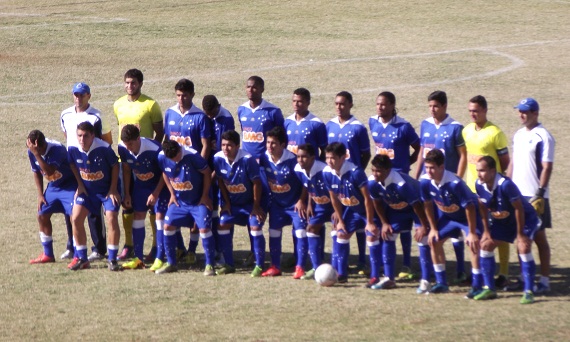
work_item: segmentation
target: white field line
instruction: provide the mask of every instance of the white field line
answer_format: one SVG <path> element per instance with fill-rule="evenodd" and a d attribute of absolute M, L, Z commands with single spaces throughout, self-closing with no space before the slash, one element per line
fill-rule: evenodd
<path fill-rule="evenodd" d="M 288 64 L 238 70 L 230 70 L 215 72 L 208 72 L 201 74 L 208 76 L 216 76 L 232 74 L 254 73 L 262 71 L 276 70 L 290 68 L 298 68 L 309 67 L 317 65 L 330 65 L 342 63 L 348 63 L 425 57 L 449 54 L 471 52 L 483 52 L 502 57 L 507 59 L 511 62 L 508 66 L 478 74 L 461 76 L 457 78 L 439 80 L 422 83 L 391 85 L 387 85 L 376 88 L 353 89 L 352 93 L 365 93 L 378 91 L 380 89 L 405 89 L 438 85 L 442 85 L 476 79 L 481 79 L 493 77 L 519 68 L 525 64 L 519 57 L 503 52 L 497 51 L 500 49 L 552 44 L 567 43 L 570 39 L 563 39 L 561 40 L 551 40 L 483 47 L 456 49 L 433 52 L 417 53 L 386 56 L 347 58 L 333 60 L 311 61 Z M 60 95 L 68 92 L 68 89 L 41 93 L 8 95 L 0 96 L 0 99 L 6 99 L 24 98 L 56 95 Z M 176 81 L 185 76 L 179 76 L 147 80 L 144 83 L 157 83 L 169 81 Z M 0 106 L 38 105 L 43 103 L 29 102 L 20 102 L 16 103 L 8 102 L 0 102 Z M 119 88 L 123 86 L 122 82 L 114 84 L 91 86 L 91 89 L 98 89 Z M 272 98 L 288 98 L 290 94 L 276 94 L 269 96 Z M 315 93 L 314 96 L 335 94 L 337 92 Z M 220 96 L 221 99 L 228 100 L 233 98 Z M 192 75 L 195 76 L 200 75 L 200 73 Z M 100 101 L 97 103 L 106 103 Z"/>
<path fill-rule="evenodd" d="M 7 30 L 23 28 L 44 27 L 48 27 L 64 25 L 72 25 L 93 24 L 108 23 L 127 22 L 129 19 L 121 18 L 112 18 L 90 17 L 83 17 L 79 18 L 71 16 L 65 16 L 62 18 L 70 20 L 69 21 L 44 23 L 24 24 L 4 26 L 0 26 L 0 30 Z M 33 17 L 56 18 L 61 17 L 58 15 L 50 16 L 35 14 L 9 13 L 0 13 L 0 17 Z"/>

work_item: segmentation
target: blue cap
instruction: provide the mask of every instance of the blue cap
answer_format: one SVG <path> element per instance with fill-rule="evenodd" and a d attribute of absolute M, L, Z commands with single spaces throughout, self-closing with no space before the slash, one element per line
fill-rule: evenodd
<path fill-rule="evenodd" d="M 72 89 L 72 93 L 75 94 L 75 93 L 84 94 L 90 94 L 90 88 L 87 84 L 83 83 L 76 83 L 73 87 Z"/>
<path fill-rule="evenodd" d="M 531 98 L 525 98 L 520 101 L 519 104 L 514 107 L 514 108 L 524 112 L 529 111 L 539 111 L 539 105 L 537 101 L 535 99 Z"/>

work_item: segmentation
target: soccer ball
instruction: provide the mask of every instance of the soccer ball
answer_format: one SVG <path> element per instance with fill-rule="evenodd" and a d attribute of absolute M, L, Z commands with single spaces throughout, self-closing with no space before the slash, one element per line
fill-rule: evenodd
<path fill-rule="evenodd" d="M 315 272 L 314 277 L 317 283 L 322 286 L 331 286 L 336 283 L 338 278 L 338 274 L 336 270 L 329 264 L 324 263 L 320 265 Z"/>

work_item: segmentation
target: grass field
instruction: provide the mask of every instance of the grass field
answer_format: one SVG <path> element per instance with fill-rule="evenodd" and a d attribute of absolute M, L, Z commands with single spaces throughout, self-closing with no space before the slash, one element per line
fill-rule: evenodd
<path fill-rule="evenodd" d="M 0 261 L 0 335 L 2 340 L 244 340 L 267 341 L 306 340 L 505 340 L 528 341 L 565 340 L 569 334 L 570 257 L 565 212 L 569 206 L 569 126 L 570 24 L 570 1 L 370 1 L 187 1 L 122 1 L 4 0 L 0 4 L 0 155 L 5 165 L 0 170 L 2 214 L 0 218 Z M 552 293 L 525 307 L 518 305 L 520 293 L 501 293 L 499 299 L 485 304 L 462 299 L 467 288 L 452 287 L 452 294 L 437 296 L 416 296 L 416 283 L 401 283 L 397 290 L 376 293 L 362 288 L 366 280 L 353 275 L 348 284 L 322 289 L 312 282 L 294 281 L 289 275 L 276 279 L 250 279 L 248 269 L 240 268 L 238 274 L 205 279 L 198 268 L 158 277 L 148 271 L 110 273 L 101 262 L 88 272 L 68 272 L 63 262 L 32 268 L 27 261 L 40 252 L 35 213 L 35 191 L 24 140 L 31 129 L 40 129 L 49 137 L 64 141 L 59 126 L 59 112 L 72 105 L 71 84 L 82 80 L 92 87 L 92 104 L 103 111 L 117 141 L 117 128 L 111 115 L 113 102 L 123 94 L 122 74 L 134 66 L 145 73 L 143 92 L 158 100 L 163 110 L 175 104 L 174 83 L 184 76 L 196 83 L 196 104 L 205 94 L 215 94 L 231 112 L 246 100 L 244 87 L 246 78 L 255 74 L 265 78 L 265 98 L 291 113 L 290 93 L 301 85 L 313 92 L 312 111 L 325 121 L 334 116 L 334 94 L 343 89 L 354 93 L 354 114 L 364 122 L 375 112 L 375 95 L 386 89 L 397 94 L 399 113 L 417 128 L 427 113 L 427 95 L 438 88 L 446 91 L 449 98 L 448 112 L 461 123 L 468 124 L 467 100 L 478 93 L 488 97 L 490 119 L 511 136 L 520 125 L 513 105 L 526 96 L 535 97 L 541 105 L 541 120 L 557 140 L 556 160 L 551 185 L 554 228 L 548 231 L 552 252 Z M 56 255 L 65 249 L 65 234 L 61 214 L 53 217 Z M 242 230 L 236 234 L 236 255 L 244 258 L 248 238 Z M 516 273 L 515 254 L 511 250 L 511 273 Z M 290 241 L 286 237 L 284 251 L 291 251 Z"/>

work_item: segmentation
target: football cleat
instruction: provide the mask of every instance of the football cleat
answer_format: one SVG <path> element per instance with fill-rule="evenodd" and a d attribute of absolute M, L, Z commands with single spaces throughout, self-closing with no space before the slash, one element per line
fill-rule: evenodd
<path fill-rule="evenodd" d="M 534 303 L 534 295 L 532 291 L 525 291 L 520 301 L 520 304 L 530 304 Z"/>
<path fill-rule="evenodd" d="M 473 299 L 483 291 L 483 289 L 479 288 L 477 288 L 471 287 L 467 294 L 466 294 L 465 298 L 468 299 Z"/>
<path fill-rule="evenodd" d="M 146 263 L 151 263 L 155 260 L 157 251 L 157 247 L 153 245 L 149 253 L 145 256 L 144 261 Z"/>
<path fill-rule="evenodd" d="M 29 261 L 30 264 L 36 264 L 51 263 L 55 262 L 55 258 L 53 257 L 49 257 L 43 253 L 36 258 Z"/>
<path fill-rule="evenodd" d="M 154 272 L 159 269 L 163 267 L 164 266 L 164 262 L 163 261 L 159 259 L 155 259 L 153 264 L 150 268 L 149 267 L 150 271 Z"/>
<path fill-rule="evenodd" d="M 145 267 L 145 263 L 138 258 L 136 256 L 135 258 L 128 262 L 122 264 L 122 267 L 125 269 L 144 269 Z"/>
<path fill-rule="evenodd" d="M 371 288 L 376 290 L 381 289 L 392 289 L 396 287 L 396 285 L 395 281 L 388 279 L 390 278 L 384 277 L 376 284 L 371 286 Z"/>
<path fill-rule="evenodd" d="M 401 271 L 398 275 L 397 279 L 400 280 L 412 280 L 417 278 L 417 275 L 414 273 L 412 271 L 409 267 L 405 266 L 403 266 Z"/>
<path fill-rule="evenodd" d="M 76 262 L 74 258 L 75 263 L 70 267 L 69 268 L 70 270 L 75 271 L 83 269 L 87 269 L 90 268 L 90 264 L 89 260 L 85 260 L 77 258 L 77 260 Z"/>
<path fill-rule="evenodd" d="M 78 257 L 74 257 L 71 262 L 67 265 L 67 268 L 70 269 L 77 263 L 78 263 L 80 259 Z"/>
<path fill-rule="evenodd" d="M 496 291 L 492 290 L 487 287 L 484 287 L 482 291 L 480 293 L 473 297 L 474 300 L 488 300 L 495 299 L 497 298 L 497 294 Z"/>
<path fill-rule="evenodd" d="M 299 279 L 304 280 L 312 280 L 314 279 L 315 269 L 312 269 L 308 271 Z"/>
<path fill-rule="evenodd" d="M 449 287 L 446 285 L 440 283 L 436 283 L 431 289 L 429 292 L 430 293 L 438 294 L 442 293 L 446 293 L 449 292 Z"/>
<path fill-rule="evenodd" d="M 246 258 L 243 263 L 246 267 L 254 266 L 256 261 L 254 253 L 252 253 L 250 252 Z"/>
<path fill-rule="evenodd" d="M 88 260 L 91 262 L 95 261 L 102 260 L 106 257 L 105 256 L 95 251 L 94 251 L 88 256 Z"/>
<path fill-rule="evenodd" d="M 203 274 L 205 276 L 215 276 L 216 274 L 216 273 L 213 266 L 211 265 L 206 265 Z"/>
<path fill-rule="evenodd" d="M 175 265 L 170 265 L 169 263 L 165 263 L 162 268 L 159 269 L 155 271 L 155 274 L 159 275 L 160 274 L 177 272 L 178 270 L 177 266 Z"/>
<path fill-rule="evenodd" d="M 196 254 L 193 252 L 187 252 L 183 259 L 183 262 L 185 262 L 190 265 L 192 265 L 196 264 L 197 260 Z"/>
<path fill-rule="evenodd" d="M 367 288 L 372 288 L 372 286 L 376 285 L 380 280 L 378 279 L 380 278 L 374 277 L 372 278 L 370 278 L 368 283 L 364 286 Z"/>
<path fill-rule="evenodd" d="M 305 272 L 302 267 L 298 266 L 295 267 L 295 273 L 294 271 L 293 278 L 296 279 L 301 279 L 305 274 Z"/>
<path fill-rule="evenodd" d="M 130 259 L 134 257 L 134 251 L 132 246 L 129 246 L 125 245 L 119 256 L 116 258 L 119 260 L 125 260 Z"/>
<path fill-rule="evenodd" d="M 371 272 L 369 267 L 365 264 L 360 264 L 357 266 L 358 274 L 358 275 L 362 276 L 366 276 L 366 277 L 370 276 Z"/>
<path fill-rule="evenodd" d="M 416 293 L 419 294 L 426 294 L 430 292 L 431 290 L 431 285 L 429 281 L 424 279 L 422 279 L 421 281 L 420 279 L 420 284 L 416 290 Z"/>
<path fill-rule="evenodd" d="M 65 252 L 61 254 L 60 258 L 61 260 L 68 259 L 72 259 L 74 256 L 74 252 L 70 250 L 66 250 Z"/>
<path fill-rule="evenodd" d="M 116 272 L 121 270 L 121 266 L 118 264 L 117 260 L 107 260 L 108 269 L 113 272 Z"/>
<path fill-rule="evenodd" d="M 257 266 L 256 265 L 251 274 L 251 276 L 252 278 L 261 277 L 263 272 L 261 267 Z"/>
<path fill-rule="evenodd" d="M 500 289 L 504 289 L 508 287 L 509 283 L 509 282 L 506 276 L 501 274 L 495 279 L 495 288 Z"/>
<path fill-rule="evenodd" d="M 227 274 L 234 273 L 236 272 L 235 268 L 231 266 L 226 264 L 227 265 L 222 265 L 216 272 L 217 275 L 223 275 Z"/>
<path fill-rule="evenodd" d="M 550 292 L 550 286 L 548 285 L 544 285 L 543 283 L 539 282 L 534 286 L 533 291 L 534 293 L 538 295 L 543 295 L 549 292 Z"/>
<path fill-rule="evenodd" d="M 282 274 L 280 270 L 276 267 L 273 264 L 270 268 L 261 274 L 262 277 L 270 277 L 279 276 Z"/>

